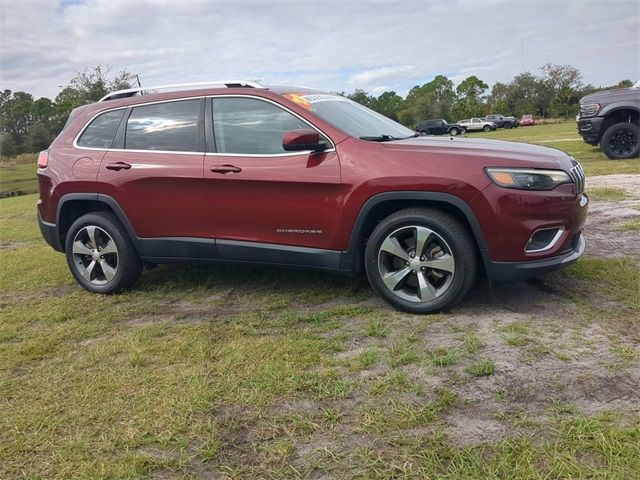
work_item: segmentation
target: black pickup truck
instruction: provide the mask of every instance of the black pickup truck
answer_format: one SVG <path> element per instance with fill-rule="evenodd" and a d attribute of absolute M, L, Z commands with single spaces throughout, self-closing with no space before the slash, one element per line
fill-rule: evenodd
<path fill-rule="evenodd" d="M 602 151 L 611 159 L 624 159 L 636 157 L 640 154 L 640 82 L 629 88 L 597 92 L 584 97 L 579 101 L 580 112 L 576 119 L 579 133 L 585 142 L 595 146 L 599 144 Z"/>
<path fill-rule="evenodd" d="M 440 135 L 447 134 L 455 136 L 465 132 L 465 128 L 457 124 L 449 124 L 445 119 L 433 119 L 431 120 L 425 120 L 419 121 L 416 127 L 416 132 L 424 134 L 435 135 Z"/>
<path fill-rule="evenodd" d="M 494 122 L 498 128 L 503 128 L 508 129 L 515 128 L 519 126 L 519 121 L 514 117 L 510 116 L 506 116 L 495 114 L 490 114 L 485 117 L 484 120 Z"/>

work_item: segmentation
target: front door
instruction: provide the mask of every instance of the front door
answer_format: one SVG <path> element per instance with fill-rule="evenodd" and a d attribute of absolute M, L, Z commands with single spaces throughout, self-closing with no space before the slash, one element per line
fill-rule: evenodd
<path fill-rule="evenodd" d="M 268 100 L 238 96 L 220 96 L 212 99 L 206 113 L 214 121 L 206 126 L 214 131 L 207 133 L 215 145 L 215 151 L 206 154 L 204 171 L 207 201 L 211 210 L 212 225 L 220 257 L 238 260 L 259 260 L 298 263 L 287 256 L 301 251 L 314 255 L 313 249 L 337 250 L 337 234 L 341 209 L 341 195 L 340 166 L 338 156 L 329 139 L 321 137 L 329 146 L 325 152 L 286 152 L 282 147 L 282 137 L 285 131 L 313 127 L 292 112 Z M 281 249 L 281 244 L 300 248 Z"/>

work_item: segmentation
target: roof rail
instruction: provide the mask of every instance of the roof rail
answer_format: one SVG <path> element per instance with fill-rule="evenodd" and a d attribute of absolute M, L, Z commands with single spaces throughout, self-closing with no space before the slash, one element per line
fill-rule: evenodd
<path fill-rule="evenodd" d="M 239 87 L 262 88 L 266 88 L 257 82 L 241 80 L 218 80 L 216 81 L 172 84 L 156 86 L 132 88 L 115 91 L 108 94 L 101 98 L 98 102 L 130 97 L 135 95 L 144 91 L 175 89 L 194 87 L 217 86 L 223 86 L 229 88 Z"/>

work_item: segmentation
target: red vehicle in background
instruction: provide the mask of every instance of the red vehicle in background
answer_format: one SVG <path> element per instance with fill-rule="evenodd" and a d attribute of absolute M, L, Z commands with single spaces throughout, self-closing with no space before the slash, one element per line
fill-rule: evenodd
<path fill-rule="evenodd" d="M 534 119 L 532 115 L 523 115 L 520 121 L 520 126 L 532 126 L 535 124 Z"/>
<path fill-rule="evenodd" d="M 342 96 L 296 87 L 266 88 L 249 81 L 219 81 L 208 84 L 176 85 L 145 89 L 174 91 L 145 94 L 142 88 L 113 92 L 98 102 L 75 109 L 63 131 L 37 161 L 39 185 L 38 218 L 43 237 L 55 249 L 65 254 L 70 271 L 81 286 L 96 293 L 114 293 L 134 286 L 144 266 L 181 261 L 215 261 L 308 267 L 351 274 L 365 273 L 375 291 L 389 303 L 408 312 L 427 313 L 450 308 L 465 297 L 480 269 L 493 281 L 537 276 L 576 261 L 586 249 L 582 231 L 587 211 L 583 169 L 576 160 L 560 150 L 535 145 L 471 138 L 423 136 Z"/>

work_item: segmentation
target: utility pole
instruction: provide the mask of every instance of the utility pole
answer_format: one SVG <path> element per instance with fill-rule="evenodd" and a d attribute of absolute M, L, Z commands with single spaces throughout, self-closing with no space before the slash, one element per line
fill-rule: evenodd
<path fill-rule="evenodd" d="M 521 73 L 524 73 L 524 40 L 522 37 L 521 42 Z"/>

